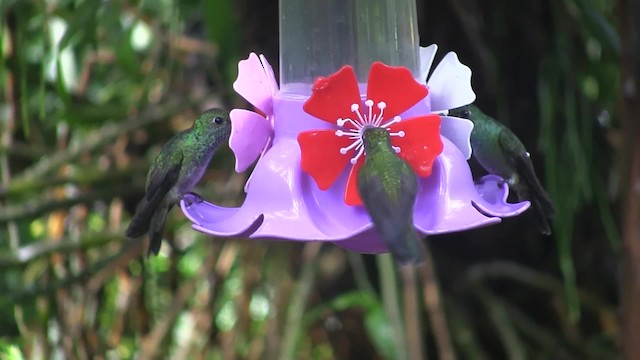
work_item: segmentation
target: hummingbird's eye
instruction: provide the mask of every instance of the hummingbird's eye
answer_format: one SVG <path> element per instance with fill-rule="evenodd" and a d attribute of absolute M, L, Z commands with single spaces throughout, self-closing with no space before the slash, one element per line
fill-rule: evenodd
<path fill-rule="evenodd" d="M 463 118 L 469 118 L 471 114 L 472 113 L 468 110 L 464 110 L 461 115 L 462 115 Z"/>
<path fill-rule="evenodd" d="M 222 124 L 224 121 L 225 120 L 221 117 L 214 117 L 213 122 L 218 125 Z"/>

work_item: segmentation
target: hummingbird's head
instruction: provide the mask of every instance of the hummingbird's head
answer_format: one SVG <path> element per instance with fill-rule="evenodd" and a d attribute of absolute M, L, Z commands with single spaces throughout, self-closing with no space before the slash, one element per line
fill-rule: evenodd
<path fill-rule="evenodd" d="M 470 119 L 475 115 L 479 114 L 479 109 L 474 105 L 471 104 L 464 106 L 454 109 L 448 111 L 448 116 L 451 116 L 466 119 Z"/>
<path fill-rule="evenodd" d="M 362 131 L 362 138 L 364 145 L 366 151 L 385 145 L 391 146 L 391 141 L 389 131 L 385 128 L 371 126 L 365 127 Z"/>
<path fill-rule="evenodd" d="M 229 138 L 231 131 L 231 124 L 229 112 L 225 110 L 216 108 L 211 108 L 202 113 L 193 125 L 195 132 L 209 138 Z"/>

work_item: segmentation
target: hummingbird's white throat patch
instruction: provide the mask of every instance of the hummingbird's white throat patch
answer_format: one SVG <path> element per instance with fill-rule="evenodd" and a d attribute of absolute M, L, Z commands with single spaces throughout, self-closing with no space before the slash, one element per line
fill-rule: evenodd
<path fill-rule="evenodd" d="M 343 127 L 348 123 L 353 124 L 354 129 L 349 129 L 345 131 L 340 129 L 335 131 L 335 135 L 339 137 L 348 136 L 350 140 L 354 140 L 352 144 L 346 147 L 340 148 L 340 154 L 345 155 L 352 150 L 357 151 L 356 155 L 350 159 L 351 164 L 355 164 L 365 151 L 363 139 L 364 130 L 369 127 L 377 127 L 389 130 L 390 126 L 399 122 L 402 120 L 400 116 L 396 116 L 382 125 L 384 110 L 387 105 L 384 101 L 380 101 L 376 105 L 372 99 L 367 99 L 364 103 L 368 110 L 364 113 L 360 111 L 360 104 L 356 103 L 351 105 L 351 111 L 356 114 L 357 119 L 345 118 L 338 118 L 336 122 L 338 126 Z M 405 131 L 399 131 L 397 132 L 389 132 L 389 136 L 405 137 Z M 400 153 L 400 147 L 393 146 L 394 152 Z M 378 109 L 374 112 L 374 107 Z"/>

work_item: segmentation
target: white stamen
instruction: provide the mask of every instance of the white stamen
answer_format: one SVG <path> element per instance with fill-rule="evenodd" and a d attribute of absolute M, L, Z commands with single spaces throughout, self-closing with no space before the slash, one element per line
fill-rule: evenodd
<path fill-rule="evenodd" d="M 361 146 L 356 156 L 354 157 L 350 160 L 351 164 L 356 164 L 358 160 L 363 153 L 364 151 L 364 146 Z"/>
<path fill-rule="evenodd" d="M 382 125 L 379 126 L 383 128 L 387 128 L 391 125 L 400 122 L 401 120 L 400 116 L 395 116 L 392 120 Z"/>
<path fill-rule="evenodd" d="M 366 121 L 359 110 L 359 105 L 357 104 L 353 104 L 351 107 L 352 112 L 353 112 L 357 115 L 359 120 L 359 124 L 357 125 L 353 124 L 358 128 L 360 128 L 366 124 Z"/>
<path fill-rule="evenodd" d="M 350 150 L 357 147 L 358 145 L 361 141 L 356 141 L 347 147 L 343 148 L 340 149 L 340 153 L 343 154 L 345 154 Z"/>
<path fill-rule="evenodd" d="M 342 131 L 342 135 L 340 136 L 347 136 L 351 138 L 355 137 L 358 138 L 360 137 L 360 131 L 358 130 L 353 130 L 345 131 L 339 130 Z"/>
<path fill-rule="evenodd" d="M 339 137 L 348 137 L 352 142 L 349 146 L 340 148 L 339 152 L 344 155 L 352 151 L 356 153 L 350 160 L 350 164 L 356 164 L 360 157 L 366 154 L 363 139 L 364 130 L 370 127 L 374 127 L 383 128 L 389 130 L 390 126 L 399 122 L 402 120 L 400 116 L 395 116 L 384 124 L 382 124 L 384 117 L 384 111 L 387 107 L 386 102 L 382 101 L 376 103 L 371 99 L 366 99 L 363 104 L 369 109 L 364 115 L 360 110 L 360 104 L 356 103 L 351 105 L 351 111 L 356 114 L 357 119 L 345 118 L 338 118 L 335 123 L 341 127 L 349 123 L 353 125 L 347 128 L 336 130 L 335 135 Z M 395 132 L 389 132 L 389 136 L 403 137 L 407 134 L 403 130 Z M 401 151 L 400 147 L 392 146 L 393 150 L 397 153 Z M 379 110 L 375 115 L 373 110 L 374 106 Z"/>
<path fill-rule="evenodd" d="M 386 107 L 387 106 L 385 102 L 379 102 L 378 105 L 378 109 L 379 107 L 380 111 L 376 118 L 372 122 L 374 126 L 379 127 L 383 119 L 384 114 L 384 110 Z"/>
<path fill-rule="evenodd" d="M 374 104 L 373 100 L 369 99 L 365 101 L 365 104 L 368 108 L 368 118 L 367 118 L 369 121 L 365 123 L 370 123 L 373 117 L 372 110 Z"/>
<path fill-rule="evenodd" d="M 356 122 L 349 118 L 345 119 L 344 118 L 341 125 L 339 123 L 339 126 L 344 126 L 345 123 L 347 122 L 351 123 L 354 127 L 358 128 L 360 127 L 359 123 Z"/>

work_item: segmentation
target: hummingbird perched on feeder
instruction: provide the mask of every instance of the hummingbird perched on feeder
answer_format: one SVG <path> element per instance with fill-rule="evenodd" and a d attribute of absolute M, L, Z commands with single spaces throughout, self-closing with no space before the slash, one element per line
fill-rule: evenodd
<path fill-rule="evenodd" d="M 408 164 L 396 154 L 391 144 L 390 136 L 387 129 L 375 127 L 365 128 L 362 136 L 366 157 L 358 175 L 358 191 L 363 203 L 380 235 L 391 253 L 400 266 L 409 265 L 420 265 L 424 260 L 424 256 L 421 243 L 414 227 L 413 214 L 418 188 L 417 176 Z"/>
<path fill-rule="evenodd" d="M 398 156 L 392 145 L 389 132 L 386 128 L 370 127 L 363 130 L 362 138 L 365 151 L 365 159 L 357 178 L 357 188 L 362 201 L 382 239 L 398 266 L 402 277 L 406 333 L 406 337 L 413 339 L 408 342 L 414 345 L 410 350 L 410 358 L 423 358 L 421 343 L 418 299 L 417 288 L 423 288 L 426 307 L 434 324 L 438 323 L 438 329 L 446 329 L 436 334 L 438 345 L 449 343 L 446 327 L 446 320 L 442 315 L 440 292 L 436 279 L 435 270 L 428 244 L 422 242 L 414 226 L 414 208 L 418 191 L 418 182 L 417 175 L 409 165 Z M 422 275 L 423 285 L 417 286 L 418 271 Z"/>
<path fill-rule="evenodd" d="M 485 114 L 475 105 L 469 105 L 448 111 L 448 115 L 471 120 L 474 124 L 470 139 L 473 156 L 484 169 L 505 179 L 510 188 L 514 190 L 519 201 L 527 200 L 531 201 L 533 211 L 540 232 L 545 235 L 551 235 L 550 220 L 556 211 L 549 196 L 542 186 L 536 174 L 528 152 L 525 147 L 515 134 L 504 125 L 493 118 Z"/>
<path fill-rule="evenodd" d="M 152 253 L 157 255 L 160 249 L 163 231 L 168 213 L 175 204 L 186 194 L 191 194 L 199 200 L 199 196 L 190 192 L 203 175 L 212 157 L 221 144 L 228 141 L 231 131 L 230 113 L 225 110 L 213 108 L 202 113 L 195 121 L 192 127 L 177 134 L 167 142 L 153 162 L 147 176 L 145 195 L 136 210 L 131 222 L 124 234 L 129 238 L 136 238 L 148 233 L 149 237 L 149 246 L 147 255 Z"/>

